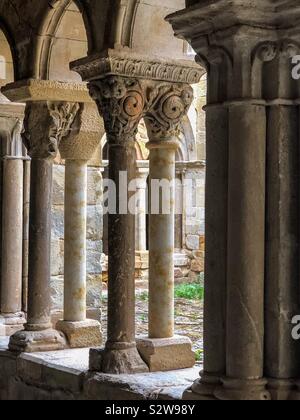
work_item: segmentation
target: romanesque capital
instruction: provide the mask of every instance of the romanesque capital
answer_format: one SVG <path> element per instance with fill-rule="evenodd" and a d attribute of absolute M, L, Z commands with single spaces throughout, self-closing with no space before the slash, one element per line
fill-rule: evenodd
<path fill-rule="evenodd" d="M 8 158 L 21 158 L 25 157 L 26 153 L 23 146 L 22 142 L 21 135 L 23 128 L 24 111 L 25 107 L 21 104 L 13 104 L 6 102 L 4 103 L 0 103 L 0 126 L 1 156 Z"/>
<path fill-rule="evenodd" d="M 145 97 L 143 88 L 140 80 L 132 78 L 117 76 L 107 76 L 105 78 L 90 82 L 89 87 L 91 96 L 96 102 L 98 106 L 99 112 L 103 118 L 108 140 L 112 143 L 122 143 L 133 140 L 136 134 L 139 122 L 143 116 L 145 104 Z"/>
<path fill-rule="evenodd" d="M 23 141 L 31 158 L 44 159 L 54 159 L 58 152 L 58 148 L 61 140 L 69 134 L 72 129 L 72 126 L 80 108 L 79 103 L 59 102 L 32 102 L 27 104 L 25 113 L 23 137 Z"/>
<path fill-rule="evenodd" d="M 62 159 L 83 160 L 88 161 L 92 159 L 96 152 L 98 147 L 100 147 L 101 140 L 105 132 L 103 120 L 99 115 L 98 109 L 95 103 L 90 98 L 90 102 L 81 103 L 78 112 L 71 129 L 67 135 L 63 137 L 59 145 L 59 151 Z"/>
<path fill-rule="evenodd" d="M 200 82 L 205 70 L 192 61 L 181 61 L 164 60 L 160 58 L 143 56 L 135 53 L 132 49 L 120 47 L 113 50 L 107 50 L 96 56 L 88 57 L 71 63 L 71 68 L 82 76 L 83 80 L 89 82 L 91 96 L 97 102 L 99 110 L 104 119 L 107 133 L 111 140 L 133 138 L 136 133 L 138 124 L 143 117 L 147 117 L 155 135 L 159 137 L 159 132 L 168 132 L 173 134 L 179 130 L 179 122 L 182 116 L 186 114 L 192 99 L 192 90 L 189 85 Z"/>
<path fill-rule="evenodd" d="M 182 119 L 188 112 L 194 98 L 192 86 L 185 84 L 177 84 L 154 82 L 153 86 L 148 95 L 148 106 L 145 115 L 145 121 L 147 126 L 149 138 L 151 142 L 156 141 L 162 141 L 171 140 L 180 136 L 181 132 L 181 125 Z"/>
<path fill-rule="evenodd" d="M 13 83 L 7 85 L 1 89 L 2 93 L 11 101 L 16 102 L 26 103 L 26 108 L 24 124 L 23 140 L 31 157 L 43 159 L 51 159 L 55 158 L 61 141 L 66 138 L 73 138 L 81 130 L 86 133 L 89 126 L 91 131 L 99 129 L 98 115 L 90 106 L 94 106 L 85 83 L 74 83 L 29 79 Z M 76 142 L 71 145 L 67 145 L 71 151 L 75 153 Z M 84 111 L 89 108 L 89 112 Z"/>

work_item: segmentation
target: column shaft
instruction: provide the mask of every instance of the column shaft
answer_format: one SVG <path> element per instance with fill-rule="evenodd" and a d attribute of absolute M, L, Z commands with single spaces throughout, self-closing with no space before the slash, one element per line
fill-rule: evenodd
<path fill-rule="evenodd" d="M 3 198 L 2 221 L 2 253 L 1 276 L 1 314 L 8 319 L 4 322 L 12 327 L 11 332 L 14 332 L 13 328 L 13 324 L 21 324 L 25 322 L 21 312 L 22 310 L 22 279 L 23 223 L 23 163 L 22 159 L 5 158 L 3 164 Z"/>
<path fill-rule="evenodd" d="M 29 247 L 29 273 L 28 296 L 28 321 L 27 328 L 40 329 L 42 330 L 51 327 L 51 303 L 49 282 L 50 276 L 51 212 L 52 182 L 52 175 L 53 165 L 51 160 L 39 159 L 34 158 L 31 162 L 31 191 L 30 214 Z"/>
<path fill-rule="evenodd" d="M 28 267 L 29 245 L 29 224 L 30 202 L 30 167 L 31 163 L 28 157 L 24 162 L 24 169 L 23 206 L 23 270 L 22 293 L 22 307 L 24 312 L 27 313 L 28 305 L 27 306 L 28 284 Z"/>
<path fill-rule="evenodd" d="M 298 190 L 299 157 L 298 134 L 298 111 L 296 107 L 284 106 L 270 107 L 268 119 L 267 166 L 267 215 L 266 252 L 266 308 L 265 312 L 266 326 L 265 351 L 265 373 L 268 378 L 272 378 L 270 385 L 273 391 L 275 399 L 287 399 L 292 385 L 290 379 L 300 377 L 299 342 L 293 339 L 291 333 L 292 318 L 299 313 L 299 270 L 298 266 L 299 254 L 298 238 L 299 226 L 298 217 L 299 213 Z"/>
<path fill-rule="evenodd" d="M 158 142 L 158 148 L 151 146 L 150 157 L 150 172 L 151 198 L 149 224 L 149 230 L 150 234 L 149 241 L 149 337 L 154 339 L 159 338 L 171 338 L 174 334 L 174 230 L 175 216 L 174 212 L 175 194 L 175 152 L 177 147 L 175 141 L 173 145 L 165 148 Z M 153 182 L 167 182 L 166 188 L 163 188 L 158 197 L 153 195 Z M 153 214 L 153 200 L 159 200 L 159 214 Z M 165 209 L 168 213 L 164 214 Z"/>
<path fill-rule="evenodd" d="M 250 104 L 229 107 L 229 181 L 228 214 L 228 256 L 227 279 L 227 360 L 226 373 L 227 377 L 224 381 L 226 398 L 241 399 L 264 399 L 268 398 L 262 379 L 264 363 L 264 316 L 265 230 L 265 173 L 266 151 L 266 114 L 265 107 Z"/>
<path fill-rule="evenodd" d="M 147 172 L 141 172 L 140 173 L 138 169 L 137 180 L 138 178 L 137 185 L 137 198 L 138 202 L 136 222 L 136 251 L 147 251 L 146 234 L 146 208 L 147 202 L 146 198 L 147 182 Z"/>
<path fill-rule="evenodd" d="M 136 169 L 135 152 L 134 141 L 130 141 L 123 144 L 109 144 L 109 178 L 116 184 L 117 198 L 117 214 L 109 214 L 108 219 L 108 229 L 109 279 L 108 302 L 108 340 L 107 344 L 108 348 L 114 348 L 131 346 L 135 346 L 135 282 L 134 278 L 135 268 L 135 214 L 130 214 L 127 210 L 127 214 L 119 214 L 120 204 L 119 200 L 120 188 L 120 172 L 127 172 L 128 185 L 135 177 Z M 128 203 L 122 203 L 122 207 Z"/>
<path fill-rule="evenodd" d="M 66 162 L 65 191 L 65 248 L 64 261 L 65 265 L 64 274 L 64 320 L 69 322 L 74 321 L 76 322 L 85 321 L 86 317 L 86 234 L 87 212 L 87 161 L 73 160 L 68 159 Z"/>
<path fill-rule="evenodd" d="M 205 286 L 204 309 L 204 371 L 200 380 L 193 385 L 193 392 L 204 395 L 212 395 L 215 388 L 220 382 L 226 371 L 226 300 L 227 234 L 228 212 L 228 110 L 223 105 L 218 106 L 208 106 L 206 110 L 207 141 L 206 148 L 207 159 L 206 186 L 206 212 L 205 245 L 206 249 L 205 258 Z"/>

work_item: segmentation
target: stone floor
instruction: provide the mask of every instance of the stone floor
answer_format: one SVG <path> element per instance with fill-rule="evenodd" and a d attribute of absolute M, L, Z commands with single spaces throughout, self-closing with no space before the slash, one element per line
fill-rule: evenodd
<path fill-rule="evenodd" d="M 36 399 L 55 400 L 66 399 L 117 400 L 180 400 L 184 391 L 199 376 L 199 366 L 194 368 L 170 372 L 130 375 L 119 375 L 95 374 L 87 373 L 89 350 L 85 349 L 31 354 L 23 354 L 17 358 L 11 356 L 6 352 L 8 340 L 0 337 L 0 372 L 3 380 L 6 374 L 5 385 L 10 384 L 10 393 L 7 399 L 11 397 L 18 399 Z M 5 399 L 3 390 L 0 382 L 0 398 Z"/>

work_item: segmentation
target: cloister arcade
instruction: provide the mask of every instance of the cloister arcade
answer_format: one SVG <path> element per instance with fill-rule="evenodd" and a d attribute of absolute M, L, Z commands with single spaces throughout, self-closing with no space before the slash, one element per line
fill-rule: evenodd
<path fill-rule="evenodd" d="M 271 400 L 299 399 L 299 341 L 292 336 L 293 320 L 300 312 L 299 278 L 299 82 L 292 78 L 292 58 L 299 53 L 299 27 L 300 7 L 295 0 L 226 1 L 222 0 L 30 0 L 0 0 L 0 137 L 1 145 L 0 348 L 0 399 L 107 399 Z M 174 282 L 189 281 L 203 273 L 205 264 L 204 338 L 204 365 L 199 379 L 190 337 L 174 333 Z M 149 290 L 148 336 L 136 336 L 135 291 L 138 280 L 146 283 Z M 169 196 L 159 195 L 158 211 L 153 213 L 153 181 L 166 181 L 171 185 Z M 116 210 L 104 215 L 106 178 L 115 185 Z M 101 296 L 103 284 L 108 296 L 107 331 L 101 326 Z M 197 204 L 184 199 L 185 188 L 190 180 Z M 176 214 L 176 199 L 184 210 Z M 135 212 L 128 211 L 134 196 Z M 126 201 L 120 199 L 126 189 Z"/>

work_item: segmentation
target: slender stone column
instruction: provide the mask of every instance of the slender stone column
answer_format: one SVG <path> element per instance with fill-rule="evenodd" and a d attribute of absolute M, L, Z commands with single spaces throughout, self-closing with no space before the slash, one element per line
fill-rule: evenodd
<path fill-rule="evenodd" d="M 0 297 L 0 321 L 2 333 L 9 336 L 13 334 L 17 331 L 23 329 L 23 325 L 26 321 L 22 309 L 22 277 L 23 245 L 23 163 L 21 133 L 22 125 L 22 119 L 8 118 L 5 125 L 9 125 L 10 129 L 3 138 L 5 154 L 3 158 L 2 212 L 2 243 Z"/>
<path fill-rule="evenodd" d="M 205 238 L 206 257 L 205 265 L 204 334 L 204 368 L 201 376 L 185 394 L 186 399 L 214 399 L 214 391 L 219 384 L 226 371 L 226 291 L 227 275 L 226 271 L 227 263 L 227 242 L 228 188 L 228 110 L 223 104 L 206 106 L 206 157 L 206 215 Z"/>
<path fill-rule="evenodd" d="M 268 159 L 267 185 L 268 189 L 267 212 L 267 230 L 266 243 L 267 247 L 266 304 L 266 364 L 265 368 L 266 376 L 271 379 L 269 383 L 274 399 L 286 399 L 292 388 L 293 384 L 290 378 L 296 378 L 300 375 L 299 343 L 292 338 L 291 329 L 291 321 L 294 315 L 299 313 L 299 269 L 298 265 L 299 257 L 298 243 L 297 239 L 299 206 L 297 194 L 298 188 L 298 142 L 298 121 L 299 117 L 297 108 L 288 106 L 273 106 L 269 110 L 267 155 Z M 280 296 L 280 300 L 277 305 L 272 305 L 275 300 Z"/>
<path fill-rule="evenodd" d="M 100 346 L 102 342 L 102 335 L 100 321 L 92 320 L 86 318 L 87 307 L 86 302 L 86 242 L 87 220 L 87 176 L 88 162 L 93 156 L 99 144 L 104 130 L 96 107 L 93 102 L 80 105 L 82 107 L 76 129 L 72 130 L 71 134 L 63 139 L 60 145 L 61 157 L 66 160 L 65 175 L 65 241 L 64 264 L 64 320 L 57 324 L 57 329 L 63 331 L 67 337 L 71 348 Z"/>
<path fill-rule="evenodd" d="M 136 176 L 137 178 L 137 200 L 138 204 L 137 206 L 136 229 L 136 250 L 139 252 L 143 252 L 147 251 L 146 230 L 146 216 L 147 196 L 146 198 L 147 190 L 147 180 L 149 173 L 149 169 L 146 167 L 138 167 Z"/>
<path fill-rule="evenodd" d="M 117 201 L 115 212 L 110 211 L 108 218 L 108 227 L 109 233 L 108 244 L 109 266 L 108 301 L 108 338 L 103 352 L 96 349 L 91 351 L 90 364 L 90 369 L 110 373 L 128 373 L 147 372 L 148 368 L 141 358 L 136 348 L 135 335 L 135 280 L 134 276 L 135 266 L 135 215 L 129 213 L 128 200 L 131 195 L 127 193 L 130 182 L 135 179 L 136 171 L 135 136 L 138 124 L 141 118 L 144 107 L 144 98 L 140 83 L 136 80 L 129 81 L 125 78 L 111 76 L 90 84 L 91 93 L 97 102 L 100 112 L 104 119 L 109 146 L 109 178 L 116 185 Z"/>
<path fill-rule="evenodd" d="M 150 201 L 149 274 L 149 338 L 141 338 L 138 342 L 140 351 L 152 371 L 170 370 L 191 367 L 195 364 L 195 358 L 191 348 L 191 343 L 189 339 L 184 337 L 174 337 L 174 242 L 175 220 L 175 154 L 179 146 L 178 137 L 180 130 L 180 122 L 182 118 L 188 111 L 193 99 L 193 89 L 187 85 L 167 86 L 159 87 L 155 104 L 146 115 L 145 120 L 147 127 L 149 139 L 148 147 L 150 151 L 150 185 L 151 197 Z"/>
<path fill-rule="evenodd" d="M 28 307 L 27 297 L 28 293 L 28 267 L 29 245 L 29 223 L 30 201 L 30 167 L 31 163 L 29 158 L 26 153 L 27 158 L 24 163 L 23 203 L 23 265 L 22 296 L 22 307 L 24 312 L 27 313 Z"/>
<path fill-rule="evenodd" d="M 85 85 L 28 79 L 21 82 L 11 84 L 2 88 L 3 93 L 12 101 L 26 103 L 23 140 L 31 158 L 30 199 L 29 253 L 28 272 L 28 317 L 25 331 L 18 332 L 11 337 L 9 348 L 13 351 L 20 352 L 48 351 L 65 348 L 66 344 L 65 336 L 61 333 L 52 329 L 51 318 L 50 269 L 52 180 L 53 162 L 57 154 L 60 142 L 72 132 L 74 123 L 78 119 L 80 108 L 79 103 L 85 102 L 89 96 Z"/>
<path fill-rule="evenodd" d="M 215 393 L 219 398 L 232 399 L 269 399 L 268 393 L 265 391 L 266 381 L 262 379 L 264 372 L 264 315 L 265 231 L 265 187 L 266 135 L 266 107 L 249 103 L 244 105 L 233 105 L 229 110 L 229 161 L 228 182 L 229 186 L 228 207 L 228 256 L 227 279 L 227 347 L 226 378 L 224 382 L 225 389 Z"/>

